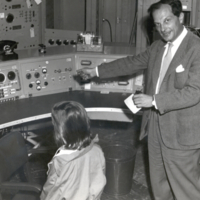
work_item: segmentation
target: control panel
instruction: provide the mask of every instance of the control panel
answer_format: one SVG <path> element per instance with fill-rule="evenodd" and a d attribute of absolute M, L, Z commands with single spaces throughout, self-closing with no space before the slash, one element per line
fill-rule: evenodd
<path fill-rule="evenodd" d="M 135 90 L 140 89 L 140 85 L 136 86 L 135 83 L 135 76 L 127 76 L 114 78 L 104 79 L 95 78 L 89 81 L 86 81 L 82 80 L 79 76 L 77 77 L 76 78 L 76 89 L 99 91 L 102 93 L 117 92 L 122 92 L 129 93 L 134 91 L 132 90 Z M 123 57 L 125 56 L 115 55 L 99 55 L 97 56 L 93 55 L 89 55 L 89 56 L 85 54 L 81 55 L 81 54 L 76 56 L 76 65 L 77 69 L 80 69 L 85 67 L 89 67 L 94 68 L 102 63 L 110 62 L 119 58 Z M 141 86 L 142 88 L 142 84 L 141 82 Z"/>
<path fill-rule="evenodd" d="M 46 47 L 55 46 L 65 46 L 72 45 L 72 46 L 77 44 L 77 36 L 80 31 L 73 31 L 63 30 L 49 29 L 45 29 L 45 39 L 44 43 Z"/>
<path fill-rule="evenodd" d="M 41 38 L 40 10 L 39 5 L 33 0 L 4 0 L 0 1 L 0 24 L 1 22 L 0 30 L 0 40 L 12 40 L 18 42 L 17 50 L 18 49 L 24 49 L 37 47 L 40 42 L 41 44 Z"/>
<path fill-rule="evenodd" d="M 117 92 L 122 93 L 132 93 L 137 90 L 142 90 L 143 86 L 143 80 L 141 75 L 128 76 L 105 79 L 95 78 L 88 81 L 82 80 L 80 76 L 77 75 L 76 70 L 86 67 L 95 67 L 104 62 L 109 62 L 127 55 L 110 55 L 90 53 L 73 53 L 59 52 L 59 55 L 41 54 L 36 55 L 32 50 L 33 56 L 32 58 L 31 53 L 28 58 L 20 59 L 16 61 L 8 61 L 0 62 L 0 103 L 24 98 L 28 98 L 45 95 L 57 93 L 74 90 L 93 91 L 98 91 L 101 93 Z M 38 49 L 34 50 L 38 52 Z"/>
<path fill-rule="evenodd" d="M 22 97 L 23 93 L 22 91 L 22 87 L 20 79 L 20 75 L 19 66 L 17 62 L 11 62 L 11 63 L 4 65 L 6 64 L 2 63 L 0 65 L 0 103 L 16 100 Z"/>
<path fill-rule="evenodd" d="M 65 56 L 62 56 L 48 57 L 44 59 L 38 59 L 30 61 L 22 62 L 21 64 L 22 76 L 22 80 L 24 91 L 24 95 L 27 97 L 38 96 L 48 94 L 56 93 L 71 90 L 75 88 L 75 83 L 73 79 L 73 77 L 76 72 L 75 70 L 76 70 L 74 62 L 74 55 L 69 55 Z"/>

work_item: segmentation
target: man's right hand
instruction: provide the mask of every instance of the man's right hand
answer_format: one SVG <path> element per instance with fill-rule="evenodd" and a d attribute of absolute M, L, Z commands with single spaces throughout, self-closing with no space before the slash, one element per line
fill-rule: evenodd
<path fill-rule="evenodd" d="M 92 78 L 98 75 L 96 73 L 96 68 L 90 68 L 86 67 L 78 70 L 77 71 L 77 75 L 78 73 L 79 77 L 80 75 L 83 80 L 87 80 Z"/>

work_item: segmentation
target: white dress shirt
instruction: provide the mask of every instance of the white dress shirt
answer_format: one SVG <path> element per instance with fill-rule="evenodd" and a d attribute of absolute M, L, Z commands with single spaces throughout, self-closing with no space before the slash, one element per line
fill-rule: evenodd
<path fill-rule="evenodd" d="M 187 34 L 187 32 L 188 32 L 186 28 L 184 27 L 182 32 L 176 40 L 172 42 L 173 46 L 171 50 L 172 54 L 172 60 L 174 56 L 181 43 Z M 166 54 L 168 50 L 169 44 L 168 46 L 168 42 L 165 46 L 166 47 L 162 58 L 161 67 L 163 63 L 163 59 Z M 157 82 L 155 94 L 157 94 L 160 91 L 158 91 L 160 79 L 160 77 L 159 77 Z M 157 107 L 155 99 L 155 95 L 154 94 L 152 104 L 157 110 Z"/>
<path fill-rule="evenodd" d="M 172 42 L 173 45 L 171 49 L 172 56 L 172 60 L 174 56 L 181 43 L 185 37 L 187 33 L 188 32 L 186 28 L 184 27 L 183 31 L 182 32 L 176 40 Z M 161 67 L 163 64 L 163 60 L 168 50 L 169 44 L 168 42 L 165 46 L 166 47 L 162 58 Z M 155 93 L 156 95 L 159 91 L 158 90 L 158 88 L 160 80 L 160 78 L 159 76 L 156 87 L 156 91 Z"/>

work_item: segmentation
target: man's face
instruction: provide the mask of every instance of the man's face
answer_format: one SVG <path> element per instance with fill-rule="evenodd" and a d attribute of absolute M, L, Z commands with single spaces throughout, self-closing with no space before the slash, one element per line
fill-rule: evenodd
<path fill-rule="evenodd" d="M 179 36 L 183 29 L 183 25 L 181 24 L 183 20 L 183 13 L 181 13 L 179 17 L 175 16 L 172 12 L 171 6 L 167 5 L 169 4 L 164 4 L 157 10 L 156 10 L 152 13 L 155 25 L 157 30 L 163 39 L 168 42 L 172 42 Z"/>

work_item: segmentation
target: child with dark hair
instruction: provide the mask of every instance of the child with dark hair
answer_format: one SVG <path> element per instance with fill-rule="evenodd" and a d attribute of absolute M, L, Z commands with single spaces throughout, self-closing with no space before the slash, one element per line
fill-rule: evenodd
<path fill-rule="evenodd" d="M 54 128 L 54 137 L 59 148 L 49 164 L 48 176 L 41 195 L 41 200 L 99 200 L 106 182 L 106 179 L 104 174 L 105 170 L 105 159 L 101 148 L 94 142 L 98 142 L 98 138 L 93 136 L 90 131 L 90 120 L 87 115 L 86 111 L 82 105 L 76 102 L 70 101 L 56 103 L 52 110 L 52 121 Z"/>

